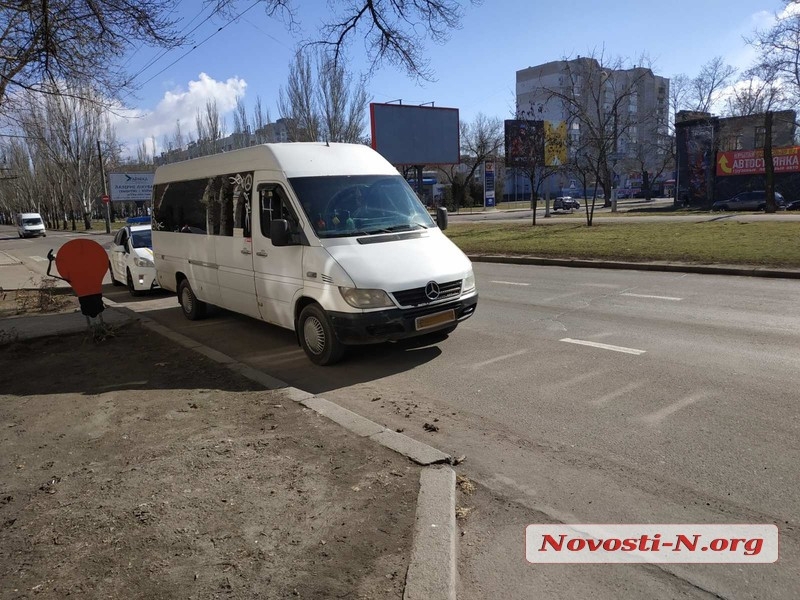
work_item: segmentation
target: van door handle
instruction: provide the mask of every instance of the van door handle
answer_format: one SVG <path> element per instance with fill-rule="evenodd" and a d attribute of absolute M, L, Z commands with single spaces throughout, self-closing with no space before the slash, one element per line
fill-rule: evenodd
<path fill-rule="evenodd" d="M 265 251 L 261 250 L 256 252 L 257 255 L 263 257 L 267 257 L 268 255 L 269 254 Z"/>
<path fill-rule="evenodd" d="M 241 253 L 246 255 L 251 254 L 251 251 L 249 249 L 245 248 L 243 248 L 242 250 L 241 248 Z"/>

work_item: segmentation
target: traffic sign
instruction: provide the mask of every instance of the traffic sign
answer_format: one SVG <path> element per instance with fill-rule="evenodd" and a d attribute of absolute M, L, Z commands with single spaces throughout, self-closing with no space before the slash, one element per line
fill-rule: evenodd
<path fill-rule="evenodd" d="M 107 195 L 103 195 L 101 199 L 104 204 L 108 204 L 110 200 L 109 196 Z"/>

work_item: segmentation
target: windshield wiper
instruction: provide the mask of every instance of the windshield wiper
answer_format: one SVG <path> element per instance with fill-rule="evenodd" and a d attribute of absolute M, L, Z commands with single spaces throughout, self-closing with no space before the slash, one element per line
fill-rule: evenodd
<path fill-rule="evenodd" d="M 407 230 L 422 229 L 428 229 L 428 227 L 420 223 L 413 222 L 415 223 L 410 223 L 393 226 L 386 228 L 385 231 L 390 232 L 394 232 Z"/>

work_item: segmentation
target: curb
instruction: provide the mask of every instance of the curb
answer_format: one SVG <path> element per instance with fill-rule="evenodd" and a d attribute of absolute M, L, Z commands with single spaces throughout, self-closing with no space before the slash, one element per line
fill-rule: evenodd
<path fill-rule="evenodd" d="M 571 267 L 651 271 L 675 272 L 777 278 L 800 279 L 800 270 L 784 270 L 767 268 L 706 265 L 643 263 L 578 259 L 566 259 L 520 256 L 484 255 L 467 255 L 472 262 Z"/>
<path fill-rule="evenodd" d="M 456 554 L 455 491 L 456 476 L 453 468 L 445 467 L 426 467 L 420 474 L 420 488 L 418 496 L 411 561 L 407 574 L 403 600 L 456 600 Z"/>

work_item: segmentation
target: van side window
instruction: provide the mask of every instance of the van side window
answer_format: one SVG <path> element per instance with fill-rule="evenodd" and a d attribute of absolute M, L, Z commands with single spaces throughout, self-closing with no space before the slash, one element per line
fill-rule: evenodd
<path fill-rule="evenodd" d="M 284 219 L 288 221 L 293 243 L 299 243 L 300 226 L 299 220 L 288 201 L 285 193 L 279 184 L 264 184 L 259 187 L 259 192 L 260 226 L 262 235 L 267 238 L 270 238 L 270 224 L 273 219 Z"/>
<path fill-rule="evenodd" d="M 249 205 L 252 192 L 252 172 L 242 172 L 158 185 L 154 188 L 153 202 L 155 215 L 153 228 L 162 231 L 190 231 L 194 233 L 206 233 L 211 235 L 232 236 L 235 228 L 245 229 L 245 236 L 249 236 Z"/>

